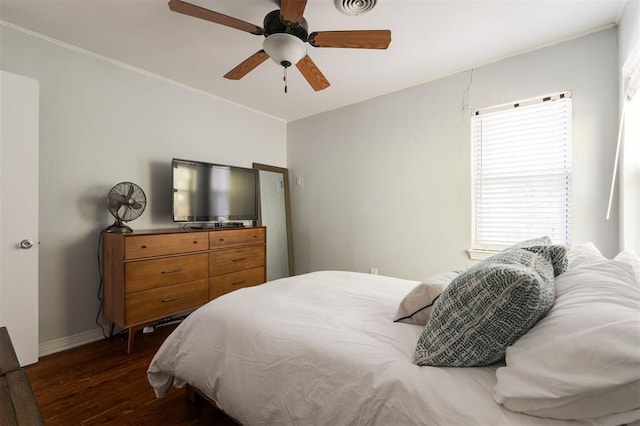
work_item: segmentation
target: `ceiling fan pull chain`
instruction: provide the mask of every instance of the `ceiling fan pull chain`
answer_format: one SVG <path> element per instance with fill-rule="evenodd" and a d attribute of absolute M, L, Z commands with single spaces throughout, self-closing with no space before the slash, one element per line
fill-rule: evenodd
<path fill-rule="evenodd" d="M 284 84 L 284 92 L 287 93 L 288 93 L 287 82 L 287 67 L 284 67 L 284 74 L 283 78 Z"/>

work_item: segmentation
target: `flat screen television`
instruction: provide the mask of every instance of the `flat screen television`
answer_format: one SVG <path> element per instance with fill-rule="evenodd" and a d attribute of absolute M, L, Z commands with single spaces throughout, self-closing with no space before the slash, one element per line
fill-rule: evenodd
<path fill-rule="evenodd" d="M 173 210 L 173 222 L 222 222 L 238 220 L 257 220 L 259 208 L 258 199 L 259 182 L 258 171 L 253 169 L 217 164 L 177 159 L 172 159 Z"/>

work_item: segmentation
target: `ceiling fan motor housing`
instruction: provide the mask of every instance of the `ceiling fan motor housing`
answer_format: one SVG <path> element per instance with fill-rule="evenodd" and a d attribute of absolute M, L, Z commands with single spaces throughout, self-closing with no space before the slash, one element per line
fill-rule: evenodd
<path fill-rule="evenodd" d="M 280 14 L 280 10 L 274 10 L 266 15 L 264 19 L 264 32 L 265 38 L 272 34 L 283 33 L 287 33 L 295 36 L 305 42 L 308 40 L 308 25 L 306 20 L 302 18 L 299 24 L 295 26 L 289 26 L 281 20 Z"/>

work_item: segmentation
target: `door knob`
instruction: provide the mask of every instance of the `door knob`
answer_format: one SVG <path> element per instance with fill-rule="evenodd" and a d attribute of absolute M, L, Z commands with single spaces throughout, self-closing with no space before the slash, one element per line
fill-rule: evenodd
<path fill-rule="evenodd" d="M 24 239 L 19 243 L 19 247 L 22 249 L 29 249 L 33 247 L 33 241 L 28 239 Z"/>

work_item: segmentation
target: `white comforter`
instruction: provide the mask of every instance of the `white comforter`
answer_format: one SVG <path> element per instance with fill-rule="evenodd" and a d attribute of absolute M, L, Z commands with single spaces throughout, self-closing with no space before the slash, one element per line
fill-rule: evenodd
<path fill-rule="evenodd" d="M 238 290 L 212 301 L 191 314 L 166 340 L 150 364 L 148 378 L 158 397 L 162 397 L 172 385 L 181 387 L 188 383 L 198 388 L 217 403 L 221 409 L 245 425 L 541 425 L 580 424 L 538 418 L 508 411 L 494 401 L 492 395 L 495 384 L 495 367 L 475 368 L 452 368 L 418 367 L 412 363 L 414 349 L 422 327 L 392 322 L 399 302 L 418 282 L 373 275 L 346 272 L 324 271 L 275 281 L 255 287 Z"/>

